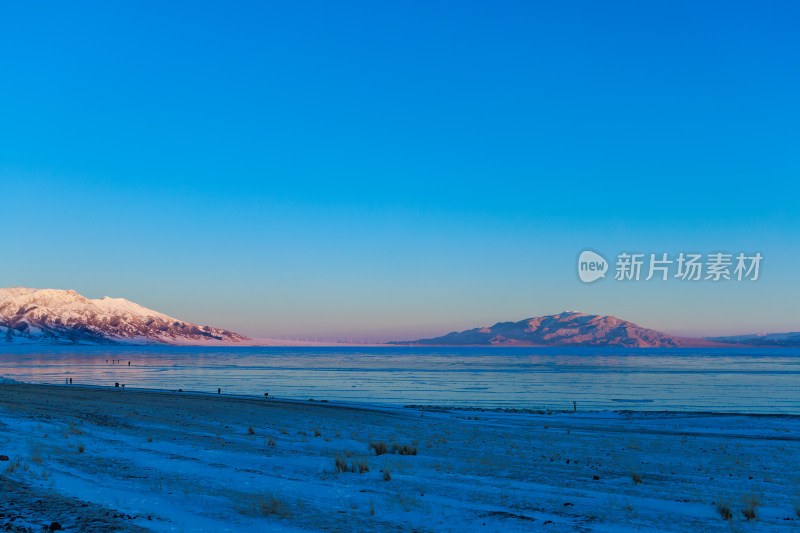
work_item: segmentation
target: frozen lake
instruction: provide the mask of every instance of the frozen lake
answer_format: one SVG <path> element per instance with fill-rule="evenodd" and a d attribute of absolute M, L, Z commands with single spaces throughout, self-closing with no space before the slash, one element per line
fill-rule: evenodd
<path fill-rule="evenodd" d="M 152 346 L 118 347 L 14 346 L 0 351 L 0 375 L 27 382 L 63 384 L 70 376 L 75 384 L 113 386 L 116 381 L 129 387 L 214 392 L 220 386 L 225 393 L 262 396 L 266 392 L 275 397 L 399 405 L 414 404 L 460 406 L 571 409 L 574 400 L 580 409 L 670 410 L 800 414 L 800 350 L 759 348 L 721 349 L 520 348 L 340 347 L 330 348 L 242 347 L 221 348 Z"/>

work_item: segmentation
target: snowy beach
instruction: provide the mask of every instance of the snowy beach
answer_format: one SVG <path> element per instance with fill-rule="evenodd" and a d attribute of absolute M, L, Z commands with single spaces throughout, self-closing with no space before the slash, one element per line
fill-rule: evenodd
<path fill-rule="evenodd" d="M 677 413 L 589 412 L 541 414 L 375 408 L 250 397 L 87 387 L 1 383 L 0 388 L 0 457 L 1 496 L 0 530 L 39 531 L 55 522 L 67 531 L 316 531 L 622 531 L 790 531 L 800 526 L 800 417 Z"/>

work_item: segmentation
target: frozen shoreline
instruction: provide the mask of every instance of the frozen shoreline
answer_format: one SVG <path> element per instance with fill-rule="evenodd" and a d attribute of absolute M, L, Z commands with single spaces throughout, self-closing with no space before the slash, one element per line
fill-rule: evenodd
<path fill-rule="evenodd" d="M 424 405 L 571 411 L 575 400 L 579 411 L 615 410 L 696 411 L 800 414 L 800 395 L 796 383 L 800 375 L 800 358 L 794 352 L 709 350 L 701 353 L 637 350 L 620 354 L 612 351 L 571 349 L 567 350 L 507 349 L 497 353 L 470 349 L 446 350 L 370 348 L 325 349 L 261 348 L 212 349 L 169 347 L 104 350 L 73 347 L 46 351 L 22 349 L 11 351 L 0 361 L 0 374 L 26 382 L 64 384 L 66 377 L 84 385 L 113 386 L 116 381 L 131 388 L 178 389 L 216 393 L 218 386 L 226 393 L 261 396 L 266 392 L 277 397 L 304 400 L 311 398 L 340 402 L 391 406 Z"/>
<path fill-rule="evenodd" d="M 553 531 L 643 531 L 730 530 L 716 507 L 720 501 L 731 508 L 733 524 L 742 531 L 791 531 L 800 525 L 798 482 L 800 478 L 800 417 L 781 415 L 735 415 L 727 413 L 588 412 L 544 414 L 471 410 L 388 408 L 217 395 L 58 385 L 4 383 L 0 383 L 0 453 L 11 460 L 0 462 L 4 488 L 15 495 L 0 502 L 0 528 L 10 524 L 18 531 L 38 530 L 57 520 L 65 529 L 102 531 L 112 520 L 117 530 L 193 531 L 312 530 L 526 531 L 532 528 Z M 369 441 L 416 448 L 418 455 L 374 454 Z M 369 471 L 336 473 L 336 456 L 351 466 L 365 463 Z M 757 497 L 757 520 L 746 520 L 743 513 L 750 495 Z M 35 507 L 35 499 L 62 502 L 54 509 Z"/>

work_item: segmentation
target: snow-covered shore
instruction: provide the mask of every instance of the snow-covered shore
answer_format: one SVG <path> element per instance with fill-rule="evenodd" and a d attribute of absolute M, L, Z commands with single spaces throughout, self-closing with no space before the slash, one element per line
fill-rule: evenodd
<path fill-rule="evenodd" d="M 329 530 L 352 531 L 697 531 L 701 530 L 788 531 L 800 527 L 800 454 L 800 417 L 661 413 L 612 413 L 538 414 L 362 408 L 323 403 L 150 391 L 4 383 L 0 385 L 0 454 L 10 459 L 0 462 L 0 530 L 34 531 L 55 522 L 72 531 L 270 531 Z M 756 518 L 744 517 L 751 505 Z M 721 517 L 729 508 L 731 521 Z"/>

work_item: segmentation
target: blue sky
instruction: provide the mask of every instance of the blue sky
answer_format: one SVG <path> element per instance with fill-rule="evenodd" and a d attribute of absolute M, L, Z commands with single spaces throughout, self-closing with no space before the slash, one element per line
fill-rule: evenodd
<path fill-rule="evenodd" d="M 250 335 L 371 339 L 410 338 L 571 309 L 619 316 L 646 326 L 687 335 L 799 330 L 800 201 L 800 39 L 795 29 L 800 10 L 795 3 L 683 2 L 568 2 L 537 5 L 531 2 L 297 2 L 49 3 L 4 2 L 0 9 L 0 179 L 4 233 L 0 285 L 69 288 L 91 297 L 122 296 L 183 319 L 237 329 Z M 752 283 L 579 283 L 574 269 L 577 253 L 587 247 L 603 252 L 760 251 L 765 257 L 760 281 Z"/>

